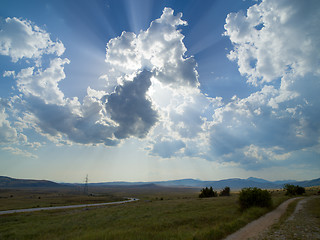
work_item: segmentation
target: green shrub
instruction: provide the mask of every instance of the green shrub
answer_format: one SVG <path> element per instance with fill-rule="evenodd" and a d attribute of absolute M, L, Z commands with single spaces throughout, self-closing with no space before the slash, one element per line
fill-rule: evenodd
<path fill-rule="evenodd" d="M 240 208 L 243 210 L 254 206 L 259 207 L 268 207 L 268 208 L 272 206 L 271 194 L 266 190 L 264 190 L 254 187 L 256 188 L 245 188 L 240 191 L 239 198 Z"/>
<path fill-rule="evenodd" d="M 230 196 L 230 187 L 226 187 L 220 192 L 219 196 Z"/>
<path fill-rule="evenodd" d="M 305 193 L 305 188 L 297 185 L 286 184 L 284 187 L 284 188 L 286 191 L 286 195 L 291 195 L 289 196 L 296 195 L 303 195 L 301 194 Z"/>
<path fill-rule="evenodd" d="M 214 191 L 212 187 L 208 188 L 208 187 L 204 188 L 203 188 L 200 193 L 199 196 L 199 198 L 204 198 L 213 197 L 217 197 L 218 195 L 216 191 Z"/>

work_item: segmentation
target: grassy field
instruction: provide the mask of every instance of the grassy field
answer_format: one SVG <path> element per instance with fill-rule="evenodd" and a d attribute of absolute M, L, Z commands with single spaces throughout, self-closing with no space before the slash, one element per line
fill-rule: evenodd
<path fill-rule="evenodd" d="M 45 188 L 29 189 L 0 189 L 0 210 L 22 209 L 27 208 L 48 207 L 80 204 L 95 203 L 109 202 L 123 200 L 123 198 L 115 196 L 103 191 L 94 191 L 98 193 L 91 196 L 87 196 L 83 195 L 83 191 L 77 188 L 73 188 L 51 188 L 43 189 Z"/>
<path fill-rule="evenodd" d="M 186 189 L 158 188 L 150 187 L 148 188 L 101 188 L 98 194 L 111 194 L 117 198 L 126 196 L 141 198 L 139 202 L 95 208 L 37 212 L 20 214 L 5 215 L 0 217 L 0 239 L 118 239 L 142 240 L 147 239 L 220 239 L 235 231 L 270 210 L 262 208 L 252 208 L 241 213 L 237 202 L 238 196 L 235 192 L 229 197 L 222 197 L 203 199 L 198 198 L 199 189 Z M 287 198 L 282 190 L 272 192 L 274 206 L 278 205 Z"/>

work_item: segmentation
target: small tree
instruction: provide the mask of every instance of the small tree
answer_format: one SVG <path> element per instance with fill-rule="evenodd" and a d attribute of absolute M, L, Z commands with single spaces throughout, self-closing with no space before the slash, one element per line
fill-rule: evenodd
<path fill-rule="evenodd" d="M 305 188 L 297 185 L 286 184 L 284 187 L 284 188 L 286 191 L 286 195 L 291 195 L 289 196 L 298 195 L 303 195 L 301 194 L 305 193 Z"/>
<path fill-rule="evenodd" d="M 222 196 L 230 196 L 230 187 L 225 187 L 220 193 L 219 195 Z"/>
<path fill-rule="evenodd" d="M 245 188 L 240 191 L 239 200 L 240 206 L 242 210 L 255 206 L 260 207 L 271 207 L 272 205 L 271 195 L 267 190 L 263 190 L 255 187 L 256 188 Z"/>
<path fill-rule="evenodd" d="M 199 198 L 204 198 L 213 197 L 217 197 L 218 195 L 216 191 L 214 191 L 212 187 L 208 188 L 208 187 L 204 188 L 203 188 L 200 193 L 199 196 Z"/>

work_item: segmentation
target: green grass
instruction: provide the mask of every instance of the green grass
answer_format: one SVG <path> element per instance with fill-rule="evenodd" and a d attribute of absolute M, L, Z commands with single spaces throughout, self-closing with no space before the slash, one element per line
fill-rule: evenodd
<path fill-rule="evenodd" d="M 319 224 L 320 222 L 320 199 L 318 196 L 317 198 L 313 198 L 308 201 L 306 205 L 306 207 L 307 211 L 317 219 L 318 219 Z"/>
<path fill-rule="evenodd" d="M 198 198 L 198 192 L 193 189 L 167 189 L 163 188 L 155 191 L 151 189 L 139 189 L 120 190 L 113 189 L 113 194 L 117 196 L 129 196 L 138 197 L 142 200 L 133 203 L 96 208 L 67 210 L 61 211 L 48 211 L 0 216 L 0 239 L 115 239 L 119 240 L 168 239 L 192 239 L 196 240 L 213 239 L 221 239 L 269 211 L 271 209 L 259 208 L 251 208 L 243 212 L 239 210 L 238 195 L 233 193 L 231 197 L 222 197 L 203 199 Z M 276 192 L 272 194 L 275 206 L 286 199 L 282 192 Z M 128 195 L 128 190 L 131 194 L 135 191 L 136 195 Z"/>

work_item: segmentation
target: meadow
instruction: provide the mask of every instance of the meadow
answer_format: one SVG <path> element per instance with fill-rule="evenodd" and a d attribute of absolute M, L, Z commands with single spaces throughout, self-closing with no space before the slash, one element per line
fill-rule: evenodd
<path fill-rule="evenodd" d="M 89 196 L 83 195 L 83 189 L 75 187 L 62 187 L 58 188 L 36 188 L 32 189 L 24 188 L 0 189 L 0 211 L 3 210 L 20 209 L 29 208 L 48 207 L 70 205 L 93 203 L 98 203 L 118 201 L 123 200 L 123 198 L 112 195 L 104 191 L 95 190 L 96 194 Z"/>
<path fill-rule="evenodd" d="M 232 193 L 230 197 L 198 198 L 199 189 L 183 188 L 166 188 L 150 186 L 149 187 L 111 188 L 95 188 L 97 194 L 108 196 L 114 199 L 125 197 L 137 197 L 141 201 L 120 205 L 115 205 L 103 207 L 86 208 L 67 210 L 43 211 L 39 212 L 4 215 L 0 217 L 0 239 L 115 239 L 119 240 L 124 239 L 133 240 L 156 239 L 221 239 L 271 210 L 264 208 L 251 208 L 245 211 L 239 210 L 238 193 Z M 288 198 L 283 191 L 274 191 L 272 194 L 273 208 Z M 81 201 L 91 197 L 83 196 L 78 196 Z M 65 189 L 63 193 L 55 192 L 54 194 L 68 194 Z M 90 196 L 96 201 L 96 197 Z M 4 199 L 0 197 L 0 203 Z M 23 194 L 19 197 L 23 198 Z"/>

